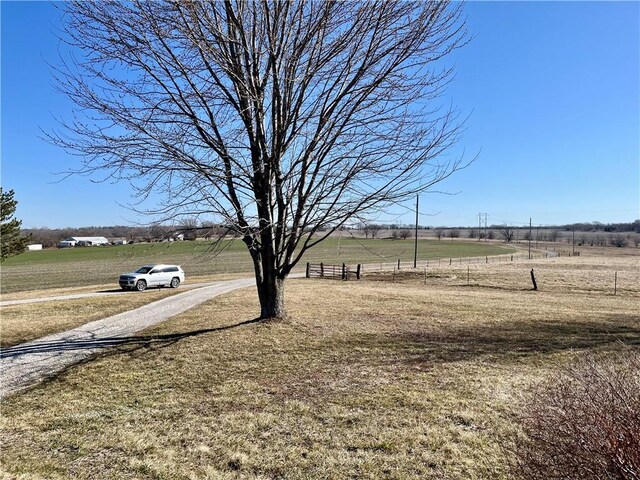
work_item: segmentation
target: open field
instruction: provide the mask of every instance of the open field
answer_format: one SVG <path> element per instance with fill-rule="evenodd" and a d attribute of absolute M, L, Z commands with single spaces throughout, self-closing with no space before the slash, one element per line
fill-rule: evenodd
<path fill-rule="evenodd" d="M 249 255 L 244 244 L 238 240 L 228 242 L 224 251 L 217 254 L 211 252 L 211 243 L 206 241 L 142 244 L 106 247 L 93 247 L 29 252 L 6 260 L 2 267 L 1 292 L 6 293 L 67 287 L 80 287 L 90 285 L 116 284 L 118 275 L 146 263 L 166 263 L 182 265 L 190 282 L 195 277 L 208 277 L 234 273 L 245 273 L 253 271 Z M 299 268 L 304 269 L 304 262 L 364 263 L 384 261 L 388 262 L 413 259 L 413 240 L 367 240 L 335 237 L 327 240 L 309 251 Z M 491 255 L 513 251 L 510 247 L 476 242 L 443 242 L 423 240 L 419 242 L 419 259 Z"/>
<path fill-rule="evenodd" d="M 640 297 L 640 255 L 628 255 L 628 251 L 620 250 L 618 256 L 605 257 L 596 255 L 587 255 L 576 257 L 553 257 L 528 260 L 519 255 L 513 263 L 508 256 L 490 258 L 487 265 L 483 259 L 462 259 L 458 262 L 431 262 L 427 268 L 381 271 L 365 272 L 364 280 L 409 284 L 422 284 L 428 286 L 474 287 L 505 290 L 524 291 L 533 289 L 529 270 L 533 269 L 539 291 L 561 291 L 568 294 L 575 293 Z"/>
<path fill-rule="evenodd" d="M 532 267 L 524 262 L 489 264 L 473 285 L 444 274 L 426 278 L 409 276 L 395 283 L 371 277 L 360 282 L 293 280 L 287 284 L 289 320 L 260 324 L 250 322 L 258 308 L 254 292 L 250 288 L 226 295 L 140 334 L 95 361 L 72 368 L 54 380 L 3 402 L 0 439 L 6 477 L 99 479 L 122 478 L 212 479 L 225 478 L 269 479 L 273 478 L 508 479 L 509 452 L 500 447 L 520 431 L 514 416 L 527 396 L 527 388 L 586 351 L 604 353 L 640 347 L 638 255 L 625 255 L 604 259 L 594 255 L 538 261 Z M 596 284 L 586 285 L 583 279 L 601 271 L 604 279 L 616 270 L 634 278 L 636 286 L 616 296 Z M 531 267 L 540 273 L 540 292 L 530 291 L 526 276 Z M 169 336 L 191 331 L 188 337 Z"/>

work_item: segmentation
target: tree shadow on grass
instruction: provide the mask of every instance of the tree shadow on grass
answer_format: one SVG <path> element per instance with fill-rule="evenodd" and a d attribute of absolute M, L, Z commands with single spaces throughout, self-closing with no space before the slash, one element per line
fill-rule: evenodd
<path fill-rule="evenodd" d="M 551 354 L 565 351 L 597 349 L 614 345 L 636 347 L 640 347 L 640 319 L 631 315 L 616 315 L 601 321 L 565 321 L 561 320 L 528 324 L 517 322 L 512 325 L 502 325 L 473 328 L 449 328 L 441 332 L 411 331 L 394 333 L 388 340 L 390 345 L 407 363 L 414 364 L 442 363 L 473 360 L 481 358 L 490 361 L 510 357 L 524 357 L 537 354 Z"/>
<path fill-rule="evenodd" d="M 60 354 L 66 352 L 89 350 L 97 350 L 115 347 L 134 347 L 165 346 L 183 339 L 209 333 L 225 331 L 242 326 L 260 322 L 259 317 L 226 326 L 160 335 L 112 337 L 91 337 L 79 339 L 65 339 L 48 342 L 32 342 L 2 349 L 0 353 L 0 358 L 14 358 L 29 354 L 50 353 Z"/>

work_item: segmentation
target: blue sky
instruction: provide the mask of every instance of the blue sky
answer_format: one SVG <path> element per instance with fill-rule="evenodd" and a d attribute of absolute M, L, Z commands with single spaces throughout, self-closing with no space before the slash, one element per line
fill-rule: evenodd
<path fill-rule="evenodd" d="M 468 27 L 475 39 L 449 59 L 455 63 L 457 74 L 444 100 L 453 102 L 468 119 L 466 131 L 453 156 L 464 151 L 469 157 L 481 152 L 476 162 L 440 185 L 438 189 L 456 195 L 428 194 L 421 197 L 421 225 L 477 225 L 479 212 L 487 212 L 489 223 L 528 224 L 530 216 L 535 224 L 554 224 L 584 221 L 619 222 L 640 219 L 640 2 L 470 2 L 466 8 Z M 2 2 L 1 125 L 2 187 L 15 190 L 18 203 L 17 217 L 23 220 L 23 227 L 53 227 L 126 224 L 145 221 L 121 205 L 131 201 L 127 184 L 96 183 L 85 177 L 63 178 L 54 174 L 78 165 L 78 160 L 41 139 L 40 129 L 49 131 L 56 127 L 55 117 L 68 117 L 71 103 L 54 89 L 48 64 L 57 62 L 59 43 L 55 32 L 60 24 L 59 13 L 50 2 Z M 379 221 L 413 222 L 412 204 L 395 209 Z"/>

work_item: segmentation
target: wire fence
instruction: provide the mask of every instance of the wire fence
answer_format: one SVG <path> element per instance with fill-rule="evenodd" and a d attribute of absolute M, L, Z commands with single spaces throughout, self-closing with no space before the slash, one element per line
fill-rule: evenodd
<path fill-rule="evenodd" d="M 479 287 L 484 288 L 521 291 L 526 290 L 535 290 L 556 293 L 578 293 L 633 296 L 640 297 L 640 268 L 628 260 L 619 262 L 599 262 L 589 258 L 582 262 L 579 258 L 568 260 L 544 255 L 529 259 L 528 255 L 512 257 L 510 255 L 497 258 L 489 257 L 489 261 L 481 262 L 478 258 L 470 259 L 452 259 L 424 262 L 414 269 L 413 264 L 387 265 L 367 265 L 362 267 L 362 278 L 369 281 L 379 281 L 401 283 L 420 283 L 435 286 Z"/>
<path fill-rule="evenodd" d="M 511 254 L 476 257 L 441 258 L 437 259 L 417 261 L 415 268 L 419 269 L 452 266 L 502 263 L 545 259 L 558 257 L 561 255 L 557 252 L 537 252 L 530 254 Z M 401 261 L 399 258 L 396 262 L 388 263 L 373 263 L 363 264 L 361 273 L 364 275 L 375 272 L 387 272 L 414 269 L 414 261 Z"/>
<path fill-rule="evenodd" d="M 383 263 L 350 265 L 307 264 L 307 278 L 328 278 L 340 280 L 363 279 L 367 281 L 377 281 L 403 283 L 421 283 L 434 286 L 465 286 L 509 290 L 536 290 L 548 292 L 640 296 L 640 265 L 631 258 L 616 258 L 580 257 L 579 252 L 535 252 L 530 255 L 526 253 L 478 257 L 443 258 L 418 261 L 415 269 L 411 261 L 400 261 Z"/>

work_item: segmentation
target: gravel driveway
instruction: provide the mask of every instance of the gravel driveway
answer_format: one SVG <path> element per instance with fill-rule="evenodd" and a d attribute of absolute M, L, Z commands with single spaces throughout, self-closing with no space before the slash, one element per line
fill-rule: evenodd
<path fill-rule="evenodd" d="M 88 358 L 104 348 L 121 344 L 125 338 L 148 327 L 166 320 L 217 296 L 237 289 L 256 285 L 254 278 L 244 278 L 236 280 L 216 282 L 202 287 L 191 289 L 179 294 L 159 300 L 139 308 L 85 324 L 77 328 L 4 349 L 0 353 L 0 398 L 15 393 L 52 376 L 67 367 Z"/>

